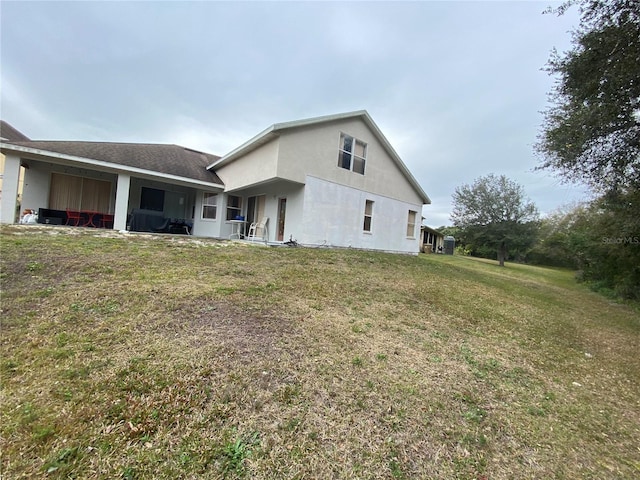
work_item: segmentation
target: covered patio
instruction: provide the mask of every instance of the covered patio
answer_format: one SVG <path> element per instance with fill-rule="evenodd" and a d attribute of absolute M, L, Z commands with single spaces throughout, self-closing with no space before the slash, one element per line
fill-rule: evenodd
<path fill-rule="evenodd" d="M 192 234 L 197 212 L 202 206 L 202 191 L 221 193 L 224 187 L 216 175 L 206 170 L 205 166 L 218 157 L 175 145 L 136 144 L 85 142 L 25 141 L 1 143 L 2 152 L 5 156 L 3 195 L 0 217 L 1 223 L 16 223 L 18 209 L 30 209 L 38 214 L 38 223 L 67 226 L 155 232 Z M 18 204 L 18 180 L 22 168 L 24 172 L 22 204 Z"/>

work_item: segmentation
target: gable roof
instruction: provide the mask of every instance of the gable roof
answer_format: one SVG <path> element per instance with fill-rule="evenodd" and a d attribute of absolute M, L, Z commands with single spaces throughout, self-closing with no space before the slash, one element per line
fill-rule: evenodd
<path fill-rule="evenodd" d="M 8 123 L 0 119 L 0 139 L 10 141 L 28 141 L 31 139 L 16 129 Z"/>
<path fill-rule="evenodd" d="M 383 134 L 366 110 L 360 110 L 344 113 L 310 118 L 288 122 L 274 124 L 258 134 L 243 144 L 217 160 L 217 161 L 207 166 L 208 170 L 214 170 L 234 161 L 279 136 L 281 132 L 302 127 L 319 125 L 325 123 L 343 120 L 360 118 L 371 130 L 375 136 L 412 186 L 422 199 L 425 204 L 429 204 L 432 202 Z"/>
<path fill-rule="evenodd" d="M 91 160 L 138 169 L 215 184 L 222 186 L 224 184 L 215 173 L 206 169 L 207 165 L 221 158 L 215 155 L 208 154 L 176 145 L 71 141 L 19 141 L 5 143 L 2 147 L 9 148 L 13 146 L 20 147 L 23 152 L 38 155 L 46 155 L 50 153 L 61 154 L 77 161 Z"/>

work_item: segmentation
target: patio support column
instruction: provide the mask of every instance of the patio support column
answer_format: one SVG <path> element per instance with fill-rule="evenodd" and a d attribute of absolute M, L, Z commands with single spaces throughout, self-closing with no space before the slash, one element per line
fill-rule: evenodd
<path fill-rule="evenodd" d="M 127 174 L 120 173 L 117 178 L 116 197 L 113 228 L 116 230 L 125 230 L 128 212 L 130 184 L 131 177 Z"/>
<path fill-rule="evenodd" d="M 18 207 L 17 201 L 19 184 L 20 170 L 20 157 L 13 155 L 6 155 L 5 160 L 4 172 L 2 178 L 2 188 L 0 206 L 0 223 L 7 224 L 12 224 L 16 222 L 17 207 Z"/>

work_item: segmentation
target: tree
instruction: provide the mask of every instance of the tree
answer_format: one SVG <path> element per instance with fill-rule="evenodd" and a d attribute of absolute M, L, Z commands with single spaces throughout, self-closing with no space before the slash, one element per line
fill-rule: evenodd
<path fill-rule="evenodd" d="M 564 180 L 585 182 L 598 192 L 614 192 L 640 188 L 640 0 L 571 0 L 554 11 L 561 15 L 573 4 L 580 4 L 581 25 L 573 34 L 573 48 L 560 56 L 555 50 L 548 64 L 548 73 L 560 76 L 550 96 L 552 104 L 545 112 L 545 118 L 536 149 L 542 157 L 540 168 L 556 170 Z"/>
<path fill-rule="evenodd" d="M 471 185 L 464 185 L 457 187 L 453 196 L 453 212 L 450 216 L 454 226 L 462 228 L 465 243 L 492 248 L 496 251 L 499 264 L 503 266 L 509 250 L 520 250 L 534 244 L 537 227 L 538 213 L 535 205 L 526 198 L 523 187 L 505 177 L 490 174 L 479 178 Z"/>
<path fill-rule="evenodd" d="M 541 219 L 536 243 L 527 255 L 527 262 L 534 264 L 578 269 L 582 267 L 581 259 L 583 253 L 581 249 L 577 248 L 582 242 L 577 240 L 583 236 L 580 228 L 584 223 L 581 219 L 585 218 L 590 206 L 585 203 L 561 208 Z"/>
<path fill-rule="evenodd" d="M 570 231 L 571 246 L 586 279 L 625 297 L 640 298 L 640 156 L 640 0 L 569 0 L 554 11 L 560 15 L 573 5 L 580 5 L 580 26 L 573 33 L 573 48 L 562 55 L 553 53 L 548 65 L 548 72 L 559 77 L 550 97 L 552 104 L 547 110 L 536 148 L 542 159 L 539 168 L 555 170 L 565 180 L 585 183 L 600 195 L 580 215 Z"/>

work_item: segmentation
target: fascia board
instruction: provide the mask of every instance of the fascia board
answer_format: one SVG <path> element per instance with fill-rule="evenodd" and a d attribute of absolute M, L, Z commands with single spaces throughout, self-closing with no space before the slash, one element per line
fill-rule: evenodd
<path fill-rule="evenodd" d="M 241 156 L 251 151 L 275 137 L 273 124 L 272 126 L 263 131 L 225 155 L 205 168 L 208 170 L 215 169 L 223 166 Z"/>
<path fill-rule="evenodd" d="M 86 166 L 98 167 L 104 170 L 116 173 L 122 173 L 133 174 L 150 178 L 166 180 L 172 180 L 179 183 L 210 188 L 215 188 L 224 189 L 224 185 L 211 182 L 207 182 L 203 181 L 155 171 L 87 158 L 74 156 L 38 149 L 10 144 L 0 143 L 0 148 L 3 152 L 8 151 L 31 155 L 37 160 L 49 158 L 60 160 L 64 164 L 71 165 L 82 164 Z"/>
<path fill-rule="evenodd" d="M 273 125 L 274 130 L 281 130 L 325 123 L 330 122 L 363 116 L 369 116 L 365 109 L 351 112 L 323 116 L 310 118 L 288 122 L 280 123 Z"/>

